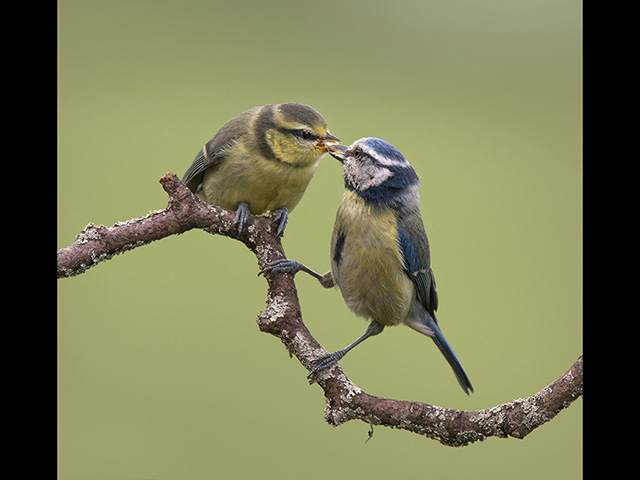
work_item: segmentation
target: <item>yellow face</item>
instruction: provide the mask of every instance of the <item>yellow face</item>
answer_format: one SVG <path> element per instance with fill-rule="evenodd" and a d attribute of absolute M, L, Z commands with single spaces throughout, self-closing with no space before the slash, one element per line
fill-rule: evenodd
<path fill-rule="evenodd" d="M 329 132 L 324 118 L 317 112 L 309 107 L 293 104 L 282 104 L 275 109 L 272 127 L 265 132 L 266 141 L 273 152 L 279 160 L 295 167 L 307 167 L 316 163 L 323 154 L 327 152 L 329 146 L 341 141 Z"/>

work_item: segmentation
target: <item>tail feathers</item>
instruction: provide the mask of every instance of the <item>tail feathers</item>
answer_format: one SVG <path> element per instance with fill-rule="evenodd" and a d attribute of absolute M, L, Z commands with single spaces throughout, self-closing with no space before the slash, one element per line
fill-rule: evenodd
<path fill-rule="evenodd" d="M 455 353 L 440 330 L 436 322 L 429 316 L 428 323 L 429 321 L 428 328 L 433 331 L 432 339 L 439 349 L 450 365 L 460 385 L 467 395 L 471 392 L 473 392 L 473 388 L 468 377 Z"/>

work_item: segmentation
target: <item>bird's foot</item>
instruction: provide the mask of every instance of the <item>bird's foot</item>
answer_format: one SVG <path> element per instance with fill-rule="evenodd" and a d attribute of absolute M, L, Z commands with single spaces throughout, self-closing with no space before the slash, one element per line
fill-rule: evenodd
<path fill-rule="evenodd" d="M 235 223 L 238 227 L 238 232 L 242 232 L 245 223 L 250 213 L 249 205 L 245 202 L 240 202 L 237 207 L 235 219 Z"/>
<path fill-rule="evenodd" d="M 312 370 L 309 373 L 307 377 L 308 379 L 310 378 L 319 372 L 331 366 L 336 363 L 347 353 L 341 350 L 331 353 L 329 353 L 323 356 L 316 360 L 316 364 Z"/>
<path fill-rule="evenodd" d="M 277 235 L 282 236 L 287 225 L 288 221 L 288 209 L 285 207 L 281 207 L 276 210 L 273 215 L 274 220 L 279 222 L 277 230 Z"/>
<path fill-rule="evenodd" d="M 266 274 L 287 273 L 295 275 L 298 272 L 306 268 L 304 265 L 297 261 L 284 258 L 271 262 L 260 271 L 257 275 Z"/>

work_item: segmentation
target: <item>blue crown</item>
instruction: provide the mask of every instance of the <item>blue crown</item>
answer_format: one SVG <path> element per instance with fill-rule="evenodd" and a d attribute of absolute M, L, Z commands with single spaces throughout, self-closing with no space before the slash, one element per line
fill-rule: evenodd
<path fill-rule="evenodd" d="M 392 145 L 385 141 L 378 138 L 370 137 L 361 140 L 361 144 L 387 158 L 395 160 L 399 162 L 407 162 L 406 158 L 402 154 L 401 152 Z"/>

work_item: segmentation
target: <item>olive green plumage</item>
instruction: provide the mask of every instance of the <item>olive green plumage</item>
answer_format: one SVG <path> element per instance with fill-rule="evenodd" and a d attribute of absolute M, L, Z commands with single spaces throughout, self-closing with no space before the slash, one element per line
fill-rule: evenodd
<path fill-rule="evenodd" d="M 236 218 L 240 231 L 248 214 L 258 215 L 267 212 L 275 212 L 276 218 L 280 218 L 279 234 L 285 229 L 289 212 L 296 207 L 314 174 L 321 157 L 326 151 L 327 144 L 340 140 L 329 133 L 326 121 L 319 112 L 309 106 L 297 103 L 286 103 L 275 105 L 265 105 L 252 108 L 229 120 L 201 150 L 183 177 L 187 186 L 203 200 L 211 204 L 238 211 Z"/>

